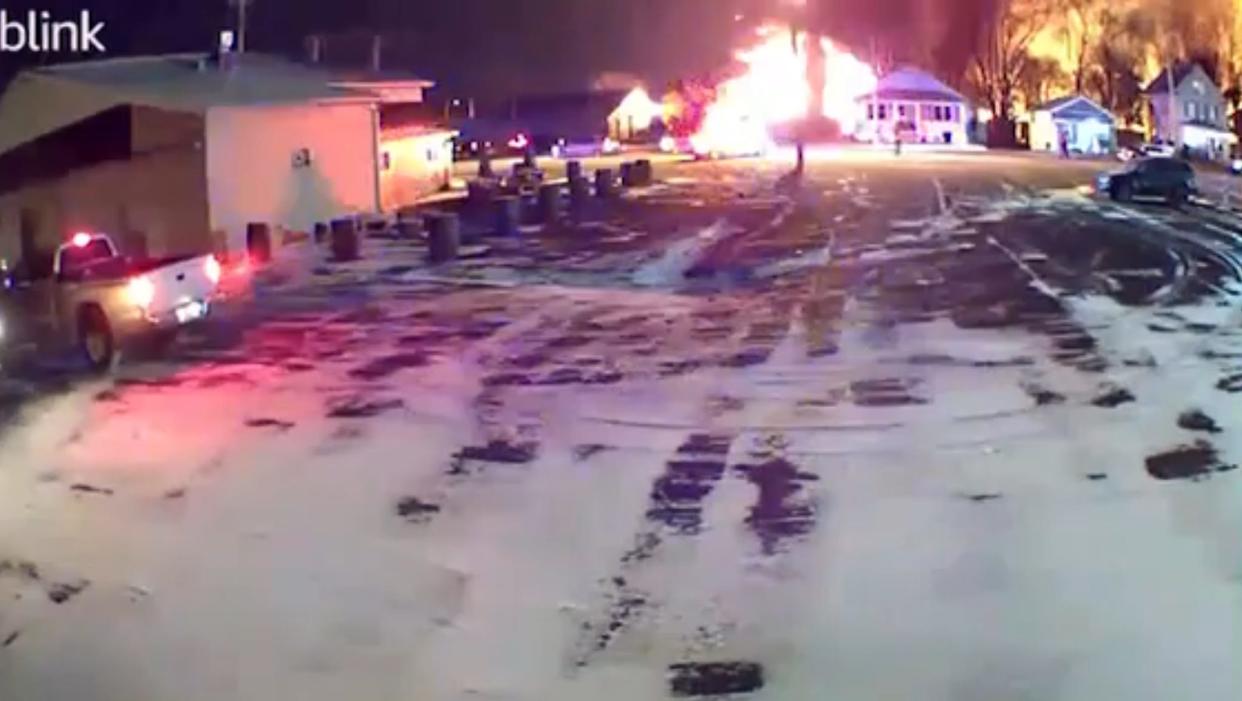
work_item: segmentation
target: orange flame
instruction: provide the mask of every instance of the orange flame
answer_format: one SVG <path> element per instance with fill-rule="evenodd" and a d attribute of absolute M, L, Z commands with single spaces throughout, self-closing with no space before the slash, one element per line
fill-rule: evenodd
<path fill-rule="evenodd" d="M 746 67 L 742 74 L 718 85 L 715 101 L 708 106 L 701 127 L 691 140 L 698 153 L 725 154 L 759 153 L 772 144 L 772 127 L 806 117 L 811 105 L 811 90 L 807 75 L 807 34 L 800 35 L 796 52 L 787 27 L 769 23 L 758 30 L 756 45 L 737 53 L 737 59 Z M 825 38 L 821 38 L 826 76 L 823 98 L 823 116 L 837 122 L 843 133 L 853 133 L 859 115 L 858 98 L 874 90 L 877 80 L 871 67 Z"/>

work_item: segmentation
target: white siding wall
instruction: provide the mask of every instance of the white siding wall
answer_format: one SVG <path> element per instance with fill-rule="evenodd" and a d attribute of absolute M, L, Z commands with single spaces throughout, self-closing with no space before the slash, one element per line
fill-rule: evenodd
<path fill-rule="evenodd" d="M 248 222 L 264 222 L 290 230 L 310 231 L 314 223 L 349 214 L 376 211 L 377 158 L 372 107 L 368 105 L 324 105 L 212 108 L 207 115 L 206 144 L 208 193 L 211 227 L 217 237 L 223 237 L 230 251 L 244 249 L 245 229 Z M 294 156 L 301 149 L 309 149 L 310 165 L 295 168 Z"/>

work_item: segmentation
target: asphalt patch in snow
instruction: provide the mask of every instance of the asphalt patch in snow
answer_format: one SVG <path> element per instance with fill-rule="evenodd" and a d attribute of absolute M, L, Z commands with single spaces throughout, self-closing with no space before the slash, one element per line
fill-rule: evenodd
<path fill-rule="evenodd" d="M 597 652 L 607 649 L 619 634 L 640 615 L 648 605 L 648 598 L 644 594 L 627 590 L 624 584 L 616 585 L 617 580 L 613 581 L 618 590 L 614 594 L 614 599 L 609 609 L 606 622 L 597 631 L 593 649 Z"/>
<path fill-rule="evenodd" d="M 72 582 L 54 583 L 47 588 L 47 595 L 50 601 L 56 604 L 64 604 L 82 592 L 91 585 L 88 580 L 77 580 Z"/>
<path fill-rule="evenodd" d="M 351 370 L 349 374 L 352 378 L 367 381 L 374 381 L 388 377 L 404 369 L 424 367 L 430 362 L 430 355 L 420 352 L 402 352 L 372 360 L 366 364 Z"/>
<path fill-rule="evenodd" d="M 1231 394 L 1242 392 L 1242 374 L 1235 374 L 1224 378 L 1219 381 L 1216 386 L 1217 389 Z"/>
<path fill-rule="evenodd" d="M 400 399 L 380 399 L 355 396 L 331 401 L 328 408 L 327 417 L 340 419 L 373 418 L 392 411 L 399 410 L 405 408 L 405 402 Z"/>
<path fill-rule="evenodd" d="M 440 505 L 424 501 L 416 497 L 405 497 L 398 502 L 396 509 L 398 516 L 412 523 L 425 523 L 442 510 Z"/>
<path fill-rule="evenodd" d="M 583 444 L 575 447 L 573 451 L 576 459 L 581 462 L 589 460 L 597 455 L 610 450 L 610 447 L 602 444 Z"/>
<path fill-rule="evenodd" d="M 1003 495 L 999 493 L 977 493 L 963 495 L 966 499 L 974 503 L 985 503 L 1002 499 Z"/>
<path fill-rule="evenodd" d="M 720 365 L 726 368 L 743 368 L 756 366 L 767 362 L 773 352 L 773 348 L 749 348 L 722 359 Z"/>
<path fill-rule="evenodd" d="M 764 667 L 759 663 L 743 661 L 696 663 L 682 663 L 670 665 L 668 675 L 671 694 L 677 698 L 715 697 L 737 694 L 748 694 L 762 689 L 765 684 Z"/>
<path fill-rule="evenodd" d="M 1196 480 L 1203 479 L 1214 473 L 1228 472 L 1236 469 L 1236 465 L 1223 463 L 1215 446 L 1206 441 L 1200 440 L 1192 444 L 1178 447 L 1146 458 L 1146 467 L 1149 474 L 1160 481 L 1187 479 Z"/>
<path fill-rule="evenodd" d="M 109 488 L 104 488 L 84 483 L 78 483 L 71 486 L 70 490 L 75 492 L 108 496 L 112 496 L 115 491 Z"/>
<path fill-rule="evenodd" d="M 913 390 L 918 384 L 915 380 L 900 378 L 886 378 L 857 381 L 850 384 L 850 392 L 855 404 L 860 407 L 887 407 L 921 405 L 927 404 L 928 400 L 913 394 Z"/>
<path fill-rule="evenodd" d="M 1222 430 L 1215 420 L 1199 409 L 1192 409 L 1186 411 L 1179 415 L 1177 424 L 1180 428 L 1191 431 L 1205 432 L 1211 434 L 1217 434 L 1222 432 Z"/>
<path fill-rule="evenodd" d="M 1054 391 L 1036 383 L 1024 383 L 1022 388 L 1026 394 L 1034 400 L 1037 406 L 1047 406 L 1065 403 L 1066 399 L 1065 395 Z"/>
<path fill-rule="evenodd" d="M 272 418 L 252 418 L 245 421 L 245 427 L 258 429 L 269 428 L 274 429 L 282 432 L 290 430 L 295 427 L 295 423 Z"/>
<path fill-rule="evenodd" d="M 1097 407 L 1104 408 L 1115 408 L 1123 404 L 1135 402 L 1136 400 L 1135 396 L 1126 388 L 1117 386 L 1112 386 L 1103 388 L 1103 392 L 1092 400 L 1091 404 Z"/>
<path fill-rule="evenodd" d="M 646 514 L 647 519 L 657 522 L 681 535 L 695 535 L 702 529 L 703 502 L 719 482 L 725 471 L 724 460 L 674 460 L 668 462 L 664 473 L 654 481 L 651 492 L 651 504 Z"/>
<path fill-rule="evenodd" d="M 735 466 L 735 471 L 745 476 L 758 490 L 756 502 L 751 508 L 745 523 L 759 536 L 765 554 L 770 555 L 778 552 L 783 541 L 810 533 L 816 525 L 817 507 L 804 493 L 806 483 L 819 480 L 817 475 L 799 471 L 796 466 L 784 459 L 775 459 L 761 464 Z"/>
<path fill-rule="evenodd" d="M 531 442 L 516 443 L 500 439 L 496 439 L 483 446 L 465 446 L 454 457 L 454 466 L 451 472 L 457 474 L 463 471 L 466 461 L 474 461 L 498 464 L 519 465 L 529 464 L 534 461 L 538 453 L 538 444 Z"/>

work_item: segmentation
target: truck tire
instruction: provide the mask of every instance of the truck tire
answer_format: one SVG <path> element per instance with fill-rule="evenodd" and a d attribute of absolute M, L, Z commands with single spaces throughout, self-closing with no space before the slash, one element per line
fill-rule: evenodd
<path fill-rule="evenodd" d="M 90 371 L 96 373 L 103 373 L 112 369 L 116 359 L 115 339 L 111 327 L 103 310 L 96 306 L 92 305 L 83 308 L 79 313 L 78 326 L 79 347 Z"/>

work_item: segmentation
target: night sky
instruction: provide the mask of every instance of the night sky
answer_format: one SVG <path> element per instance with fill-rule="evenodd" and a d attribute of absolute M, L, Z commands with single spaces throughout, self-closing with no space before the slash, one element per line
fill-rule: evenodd
<path fill-rule="evenodd" d="M 366 65 L 371 34 L 383 32 L 385 68 L 413 72 L 437 81 L 446 94 L 486 94 L 582 90 L 604 72 L 627 72 L 658 84 L 679 77 L 701 75 L 728 64 L 729 54 L 760 15 L 778 10 L 781 0 L 251 0 L 248 49 L 301 56 L 307 34 L 326 34 L 325 59 L 335 65 Z M 32 6 L 72 16 L 85 7 L 108 24 L 102 36 L 111 54 L 155 53 L 204 50 L 213 45 L 218 29 L 233 25 L 235 12 L 227 0 L 26 0 L 2 3 L 11 15 Z M 954 63 L 969 38 L 945 36 L 949 32 L 973 31 L 944 20 L 943 4 L 978 5 L 988 0 L 819 0 L 819 23 L 838 38 L 866 48 L 872 35 L 901 59 Z M 5 75 L 26 63 L 73 57 L 0 56 Z"/>

